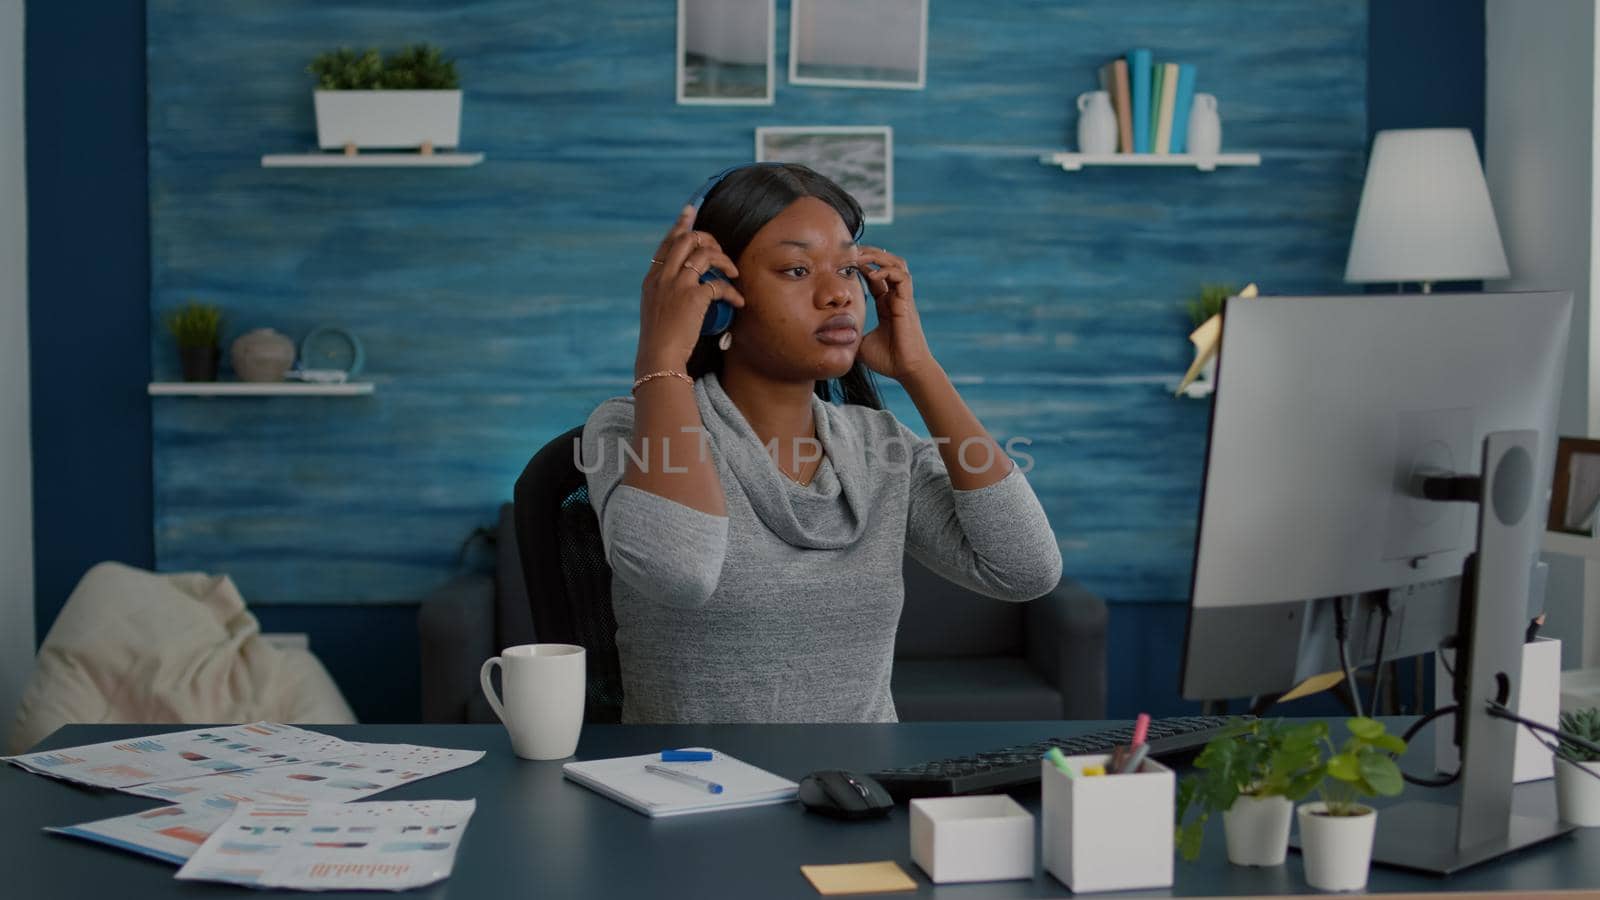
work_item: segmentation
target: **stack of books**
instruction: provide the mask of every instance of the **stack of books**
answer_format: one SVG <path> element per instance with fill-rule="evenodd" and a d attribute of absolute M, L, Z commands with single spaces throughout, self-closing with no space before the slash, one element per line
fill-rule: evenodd
<path fill-rule="evenodd" d="M 1118 153 L 1180 154 L 1185 152 L 1189 114 L 1194 94 L 1196 71 L 1192 64 L 1153 61 L 1151 50 L 1135 48 L 1126 55 L 1102 66 L 1099 72 L 1100 84 L 1109 94 L 1119 123 Z"/>

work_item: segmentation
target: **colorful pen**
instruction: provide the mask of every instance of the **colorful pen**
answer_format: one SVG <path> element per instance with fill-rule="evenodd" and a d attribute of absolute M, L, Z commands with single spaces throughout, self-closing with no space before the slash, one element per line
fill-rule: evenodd
<path fill-rule="evenodd" d="M 1148 713 L 1140 713 L 1136 719 L 1133 736 L 1131 743 L 1132 748 L 1145 744 L 1151 719 Z"/>
<path fill-rule="evenodd" d="M 1140 767 L 1148 755 L 1149 745 L 1145 743 L 1141 743 L 1133 749 L 1123 766 L 1119 771 L 1119 774 L 1129 774 L 1138 772 Z"/>
<path fill-rule="evenodd" d="M 649 773 L 668 778 L 690 786 L 703 789 L 713 794 L 719 794 L 723 792 L 723 786 L 709 780 L 678 770 L 667 767 L 650 764 L 646 764 L 644 768 Z"/>
<path fill-rule="evenodd" d="M 1058 747 L 1051 747 L 1049 751 L 1045 754 L 1044 758 L 1055 766 L 1055 768 L 1070 778 L 1076 777 L 1070 765 L 1067 761 L 1065 756 Z"/>

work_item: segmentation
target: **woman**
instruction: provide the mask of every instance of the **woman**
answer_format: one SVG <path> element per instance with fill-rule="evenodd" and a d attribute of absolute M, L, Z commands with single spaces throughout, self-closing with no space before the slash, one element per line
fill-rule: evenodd
<path fill-rule="evenodd" d="M 905 552 L 949 579 L 990 596 L 1021 602 L 1045 594 L 1057 585 L 1062 564 L 1053 532 L 1031 488 L 960 398 L 923 338 L 907 263 L 881 249 L 858 245 L 863 211 L 843 189 L 805 166 L 759 163 L 732 171 L 711 189 L 700 208 L 686 207 L 657 249 L 643 282 L 634 396 L 605 401 L 586 422 L 581 451 L 610 566 L 627 722 L 894 722 L 897 718 L 890 690 L 893 647 L 903 599 L 902 564 Z M 868 369 L 903 385 L 936 441 L 921 440 L 880 406 Z M 701 337 L 701 324 L 714 300 L 727 301 L 737 312 L 725 335 Z M 863 336 L 867 300 L 860 277 L 869 285 L 880 324 Z M 700 281 L 709 266 L 729 280 Z"/>

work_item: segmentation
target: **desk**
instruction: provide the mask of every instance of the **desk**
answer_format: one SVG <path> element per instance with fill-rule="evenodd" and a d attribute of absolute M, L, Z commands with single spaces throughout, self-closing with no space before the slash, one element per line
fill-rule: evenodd
<path fill-rule="evenodd" d="M 406 896 L 473 898 L 805 898 L 819 897 L 799 873 L 799 865 L 895 859 L 918 881 L 921 895 L 968 899 L 1070 896 L 1064 885 L 1042 871 L 1034 880 L 934 887 L 909 859 L 908 813 L 902 805 L 886 820 L 844 824 L 809 814 L 792 804 L 653 821 L 561 777 L 560 762 L 524 762 L 513 757 L 504 728 L 484 725 L 368 725 L 319 728 L 346 739 L 488 750 L 477 765 L 389 791 L 372 799 L 476 799 L 479 806 L 463 841 L 452 879 Z M 0 896 L 11 898 L 262 897 L 260 890 L 177 883 L 170 865 L 40 830 L 43 826 L 73 824 L 153 808 L 155 801 L 72 786 L 5 765 L 0 770 Z M 817 768 L 873 769 L 1104 728 L 1108 722 L 1029 722 L 790 726 L 587 726 L 578 749 L 579 758 L 613 757 L 689 745 L 711 746 L 795 780 Z M 1600 828 L 1576 833 L 1444 880 L 1374 866 L 1369 885 L 1370 892 L 1548 891 L 1600 887 Z M 1296 852 L 1280 867 L 1255 871 L 1226 864 L 1219 821 L 1208 833 L 1202 862 L 1176 862 L 1176 883 L 1170 892 L 1102 894 L 1106 897 L 1309 894 Z M 172 730 L 162 726 L 70 726 L 49 737 L 38 749 L 58 748 Z M 1552 781 L 1518 786 L 1515 800 L 1518 812 L 1544 815 L 1555 809 Z M 1434 759 L 1426 732 L 1411 754 L 1414 765 Z M 1039 800 L 1036 788 L 1018 797 L 1038 818 Z M 1408 798 L 1434 793 L 1408 786 Z"/>

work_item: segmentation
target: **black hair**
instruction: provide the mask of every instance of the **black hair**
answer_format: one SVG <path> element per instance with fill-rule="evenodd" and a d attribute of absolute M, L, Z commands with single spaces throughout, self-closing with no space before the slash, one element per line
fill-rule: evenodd
<path fill-rule="evenodd" d="M 819 199 L 837 211 L 851 235 L 860 235 L 865 216 L 858 202 L 833 181 L 801 164 L 751 164 L 727 174 L 704 198 L 693 227 L 713 236 L 729 258 L 737 261 L 757 232 L 796 200 L 806 196 Z M 870 370 L 858 359 L 849 371 L 837 379 L 815 381 L 815 393 L 826 402 L 854 404 L 882 410 L 883 405 Z M 718 335 L 701 336 L 687 362 L 688 375 L 697 378 L 709 372 L 721 375 L 724 357 L 718 345 Z"/>

